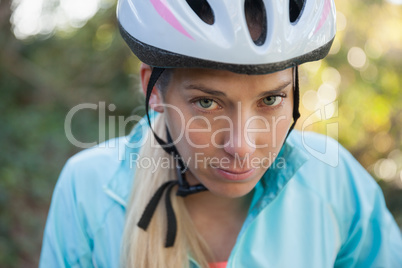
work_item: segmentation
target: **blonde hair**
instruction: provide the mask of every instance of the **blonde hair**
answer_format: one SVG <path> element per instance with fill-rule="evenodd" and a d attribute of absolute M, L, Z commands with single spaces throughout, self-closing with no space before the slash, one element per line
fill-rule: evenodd
<path fill-rule="evenodd" d="M 165 202 L 164 198 L 161 199 L 146 232 L 138 227 L 137 224 L 146 206 L 156 191 L 164 182 L 176 179 L 175 169 L 171 168 L 167 169 L 159 166 L 153 174 L 150 169 L 138 167 L 135 173 L 133 187 L 130 200 L 127 209 L 126 222 L 122 240 L 121 266 L 129 268 L 133 267 L 138 268 L 142 268 L 189 267 L 189 256 L 197 262 L 201 267 L 208 267 L 208 258 L 210 261 L 212 255 L 205 241 L 197 231 L 186 208 L 183 198 L 175 195 L 177 186 L 172 190 L 170 196 L 177 220 L 177 233 L 174 246 L 169 248 L 165 248 L 166 228 L 166 219 Z M 169 158 L 171 162 L 170 167 L 174 167 L 174 159 L 167 154 L 161 147 L 155 148 L 151 148 L 151 144 L 157 144 L 151 131 L 148 131 L 148 137 L 146 142 L 140 151 L 138 159 L 145 158 L 156 159 Z M 166 135 L 164 118 L 163 114 L 159 114 L 154 127 L 155 132 L 161 137 Z"/>

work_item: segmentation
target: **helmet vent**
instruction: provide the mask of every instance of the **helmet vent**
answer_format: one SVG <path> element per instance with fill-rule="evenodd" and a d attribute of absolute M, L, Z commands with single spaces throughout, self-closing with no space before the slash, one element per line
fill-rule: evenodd
<path fill-rule="evenodd" d="M 296 23 L 299 19 L 301 15 L 306 1 L 304 0 L 290 0 L 289 3 L 289 18 L 291 23 Z"/>
<path fill-rule="evenodd" d="M 245 10 L 245 16 L 249 32 L 251 37 L 253 41 L 257 46 L 261 46 L 265 43 L 267 35 L 267 19 L 265 6 L 262 0 L 246 0 L 244 8 Z"/>
<path fill-rule="evenodd" d="M 205 0 L 186 0 L 186 1 L 191 8 L 201 20 L 210 25 L 214 24 L 215 20 L 213 12 L 211 7 L 207 1 Z"/>

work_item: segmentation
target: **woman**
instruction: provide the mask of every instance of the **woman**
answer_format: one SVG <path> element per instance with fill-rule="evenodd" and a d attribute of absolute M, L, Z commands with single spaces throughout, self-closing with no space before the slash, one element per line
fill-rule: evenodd
<path fill-rule="evenodd" d="M 299 116 L 298 64 L 320 59 L 327 54 L 335 34 L 335 9 L 332 1 L 305 0 L 277 1 L 248 0 L 196 1 L 146 1 L 120 0 L 117 8 L 121 34 L 132 50 L 143 62 L 140 75 L 147 105 L 156 111 L 138 124 L 127 141 L 121 138 L 85 151 L 70 159 L 63 171 L 56 187 L 45 233 L 41 261 L 42 267 L 76 266 L 93 267 L 163 267 L 399 267 L 402 263 L 402 242 L 400 232 L 386 207 L 379 187 L 361 166 L 338 143 L 316 134 L 299 132 L 292 130 Z M 319 151 L 327 150 L 336 154 L 325 154 L 319 160 L 309 153 L 312 149 Z M 153 126 L 146 132 L 146 122 Z"/>

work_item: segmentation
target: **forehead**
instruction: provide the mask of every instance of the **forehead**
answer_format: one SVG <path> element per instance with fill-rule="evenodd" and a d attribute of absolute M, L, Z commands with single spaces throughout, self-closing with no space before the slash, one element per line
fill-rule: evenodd
<path fill-rule="evenodd" d="M 170 79 L 170 84 L 176 88 L 179 87 L 186 87 L 194 85 L 201 85 L 213 88 L 224 92 L 231 91 L 238 89 L 245 94 L 251 90 L 255 93 L 262 91 L 268 90 L 292 81 L 293 74 L 292 69 L 288 69 L 273 73 L 261 75 L 251 75 L 234 73 L 229 71 L 222 70 L 202 69 L 189 69 L 176 69 L 172 71 Z"/>

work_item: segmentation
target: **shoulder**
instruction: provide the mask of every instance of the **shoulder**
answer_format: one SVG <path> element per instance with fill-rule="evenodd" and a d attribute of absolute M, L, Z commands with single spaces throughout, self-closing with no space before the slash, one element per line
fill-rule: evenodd
<path fill-rule="evenodd" d="M 321 134 L 313 132 L 305 131 L 301 132 L 296 130 L 291 133 L 289 137 L 288 142 L 290 145 L 305 153 L 308 157 L 310 161 L 318 161 L 329 166 L 336 167 L 341 159 L 348 158 L 352 157 L 350 153 L 344 148 L 334 139 L 328 136 Z"/>
<path fill-rule="evenodd" d="M 118 250 L 125 220 L 125 206 L 130 193 L 136 165 L 131 164 L 137 159 L 132 159 L 133 155 L 138 157 L 138 153 L 143 143 L 142 138 L 145 131 L 145 123 L 141 121 L 132 131 L 130 135 L 109 140 L 96 146 L 82 151 L 71 157 L 65 165 L 60 175 L 54 191 L 46 225 L 41 260 L 41 265 L 52 263 L 56 266 L 76 266 L 78 262 L 83 266 L 87 266 L 95 260 L 100 261 L 102 267 L 112 267 L 118 260 Z M 63 255 L 63 259 L 58 258 Z"/>
<path fill-rule="evenodd" d="M 93 189 L 98 186 L 105 186 L 118 176 L 127 175 L 133 173 L 135 166 L 133 163 L 138 156 L 139 150 L 144 142 L 142 138 L 147 137 L 146 121 L 142 119 L 137 124 L 128 136 L 124 136 L 111 139 L 90 148 L 84 150 L 71 157 L 66 163 L 59 179 L 57 187 L 67 184 L 75 186 L 78 189 L 84 190 Z M 125 187 L 126 185 L 121 186 Z"/>
<path fill-rule="evenodd" d="M 319 172 L 348 175 L 348 174 L 352 177 L 357 174 L 371 177 L 368 173 L 352 155 L 349 151 L 348 151 L 336 140 L 328 136 L 312 132 L 304 132 L 294 131 L 289 137 L 288 144 L 296 150 L 301 151 L 306 156 L 307 160 L 303 167 L 305 169 L 313 169 Z"/>
<path fill-rule="evenodd" d="M 119 159 L 119 147 L 115 146 L 120 142 L 124 142 L 124 138 L 116 138 L 85 150 L 75 155 L 68 160 L 61 173 L 54 191 L 45 230 L 41 258 L 41 267 L 50 265 L 54 267 L 63 266 L 74 267 L 78 265 L 85 266 L 91 266 L 94 250 L 103 250 L 106 244 L 111 245 L 117 244 L 124 220 L 124 213 L 120 205 L 107 195 L 104 188 L 120 169 L 121 163 Z M 110 237 L 103 235 L 103 230 L 116 235 L 116 237 Z M 62 260 L 59 256 L 63 256 Z"/>
<path fill-rule="evenodd" d="M 123 137 L 110 140 L 93 147 L 84 150 L 71 157 L 66 163 L 61 174 L 58 185 L 61 184 L 70 183 L 74 182 L 75 185 L 87 185 L 95 186 L 94 183 L 99 184 L 107 182 L 113 174 L 119 167 L 121 163 L 121 145 L 124 141 L 125 137 Z"/>
<path fill-rule="evenodd" d="M 384 239 L 388 241 L 388 232 L 396 232 L 396 225 L 392 217 L 387 208 L 382 191 L 378 184 L 350 153 L 335 140 L 323 135 L 309 132 L 305 133 L 295 132 L 290 137 L 289 142 L 296 150 L 300 150 L 306 155 L 308 159 L 293 178 L 293 182 L 310 194 L 318 197 L 328 210 L 329 208 L 337 223 L 341 237 L 341 241 L 346 242 L 355 239 L 359 239 L 359 235 L 365 232 L 368 233 L 374 231 L 372 235 L 378 238 L 382 235 L 386 236 Z M 396 235 L 397 245 L 398 243 L 400 248 L 400 236 Z"/>
<path fill-rule="evenodd" d="M 74 197 L 76 202 L 82 201 L 86 206 L 94 205 L 95 200 L 101 203 L 115 201 L 113 204 L 118 203 L 124 207 L 130 193 L 137 160 L 139 151 L 148 136 L 148 124 L 145 118 L 139 118 L 138 122 L 129 135 L 108 140 L 93 147 L 84 150 L 71 157 L 64 166 L 56 186 L 54 195 L 61 193 Z"/>
<path fill-rule="evenodd" d="M 317 194 L 324 200 L 338 209 L 353 214 L 355 209 L 359 208 L 363 214 L 369 215 L 371 210 L 376 206 L 374 197 L 378 195 L 382 195 L 381 189 L 373 178 L 345 148 L 335 140 L 327 136 L 311 132 L 302 132 L 296 131 L 289 136 L 289 144 L 297 150 L 301 151 L 307 156 L 307 160 L 295 177 L 296 181 Z"/>

